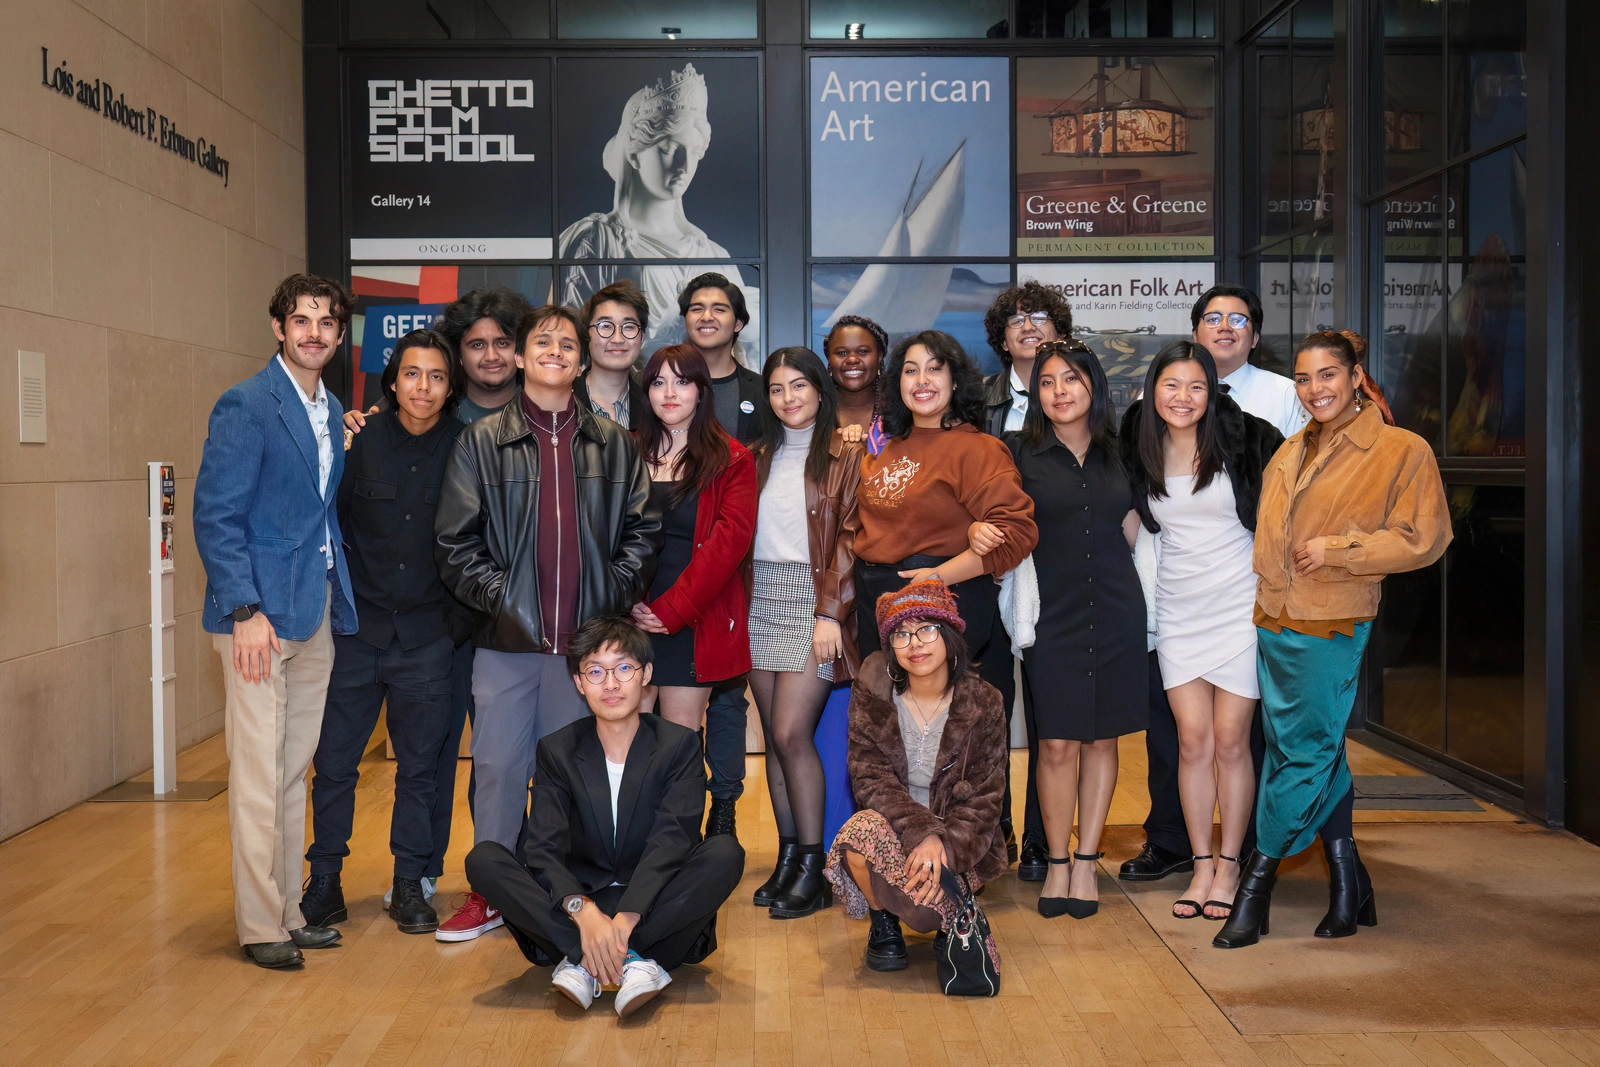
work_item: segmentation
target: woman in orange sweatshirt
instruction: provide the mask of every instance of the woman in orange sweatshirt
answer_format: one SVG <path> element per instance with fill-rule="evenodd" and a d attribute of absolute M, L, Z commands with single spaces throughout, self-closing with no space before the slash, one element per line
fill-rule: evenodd
<path fill-rule="evenodd" d="M 1258 580 L 1255 614 L 1262 713 L 1267 749 L 1257 804 L 1258 848 L 1250 858 L 1230 917 L 1213 942 L 1222 949 L 1251 945 L 1267 932 L 1271 891 L 1279 861 L 1306 848 L 1320 833 L 1330 872 L 1330 908 L 1315 934 L 1326 938 L 1348 936 L 1377 921 L 1372 886 L 1354 846 L 1352 821 L 1354 791 L 1344 749 L 1344 731 L 1352 708 L 1360 664 L 1377 610 L 1383 576 L 1430 566 L 1452 540 L 1447 501 L 1432 450 L 1419 436 L 1394 426 L 1380 392 L 1361 368 L 1366 342 L 1354 333 L 1321 332 L 1308 336 L 1295 355 L 1296 391 L 1313 420 L 1279 449 L 1266 470 L 1258 509 L 1253 560 Z"/>

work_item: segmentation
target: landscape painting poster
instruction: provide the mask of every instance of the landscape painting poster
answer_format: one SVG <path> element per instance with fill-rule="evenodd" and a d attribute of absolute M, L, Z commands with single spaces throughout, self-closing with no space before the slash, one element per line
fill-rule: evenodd
<path fill-rule="evenodd" d="M 1205 57 L 1145 57 L 1103 55 L 1018 59 L 1017 67 L 1016 123 L 1017 215 L 1016 254 L 1026 257 L 1203 257 L 1215 254 L 1215 80 L 1213 59 Z"/>
<path fill-rule="evenodd" d="M 550 62 L 542 58 L 354 58 L 350 67 L 352 228 L 351 255 L 355 261 L 448 261 L 548 259 L 552 252 Z"/>
<path fill-rule="evenodd" d="M 809 143 L 811 186 L 811 254 L 818 257 L 950 259 L 1008 255 L 1009 205 L 1009 65 L 1005 58 L 920 56 L 914 57 L 814 57 L 809 72 Z"/>
<path fill-rule="evenodd" d="M 812 267 L 812 349 L 823 353 L 825 336 L 836 320 L 843 314 L 867 315 L 886 329 L 892 345 L 907 336 L 931 328 L 951 334 L 986 375 L 1001 369 L 998 357 L 988 343 L 983 321 L 985 312 L 1010 284 L 1011 269 L 1008 264 L 820 264 Z M 866 293 L 884 294 L 884 304 L 868 314 L 858 300 Z"/>
<path fill-rule="evenodd" d="M 1018 281 L 1036 280 L 1066 298 L 1072 309 L 1073 333 L 1096 353 L 1107 376 L 1111 399 L 1119 414 L 1136 395 L 1152 357 L 1168 342 L 1192 338 L 1191 312 L 1196 301 L 1214 283 L 1215 267 L 1212 262 L 1136 261 L 1126 262 L 1028 264 L 1018 268 Z"/>

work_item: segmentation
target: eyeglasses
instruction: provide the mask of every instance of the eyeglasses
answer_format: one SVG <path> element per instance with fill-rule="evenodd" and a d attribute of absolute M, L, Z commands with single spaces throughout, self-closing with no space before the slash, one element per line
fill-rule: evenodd
<path fill-rule="evenodd" d="M 642 671 L 641 667 L 628 662 L 624 662 L 610 668 L 606 668 L 596 665 L 590 667 L 582 672 L 582 676 L 590 686 L 599 687 L 603 685 L 608 675 L 612 676 L 620 684 L 626 684 Z"/>
<path fill-rule="evenodd" d="M 1007 328 L 1016 329 L 1030 323 L 1037 328 L 1041 328 L 1051 320 L 1048 312 L 1036 311 L 1031 313 L 1010 315 L 1005 321 Z"/>
<path fill-rule="evenodd" d="M 608 319 L 602 319 L 591 324 L 591 328 L 600 338 L 608 339 L 615 335 L 619 329 L 623 337 L 630 340 L 639 336 L 642 328 L 638 323 L 628 319 L 619 325 Z"/>
<path fill-rule="evenodd" d="M 1225 316 L 1220 312 L 1207 312 L 1201 316 L 1201 323 L 1214 328 L 1221 326 L 1225 318 L 1229 327 L 1237 330 L 1242 329 L 1251 323 L 1251 319 L 1249 315 L 1237 312 L 1229 313 Z"/>
<path fill-rule="evenodd" d="M 918 642 L 925 645 L 933 643 L 941 638 L 939 625 L 934 624 L 926 624 L 914 631 Z M 894 648 L 905 648 L 910 646 L 914 632 L 901 630 L 891 632 L 890 639 L 890 645 Z"/>

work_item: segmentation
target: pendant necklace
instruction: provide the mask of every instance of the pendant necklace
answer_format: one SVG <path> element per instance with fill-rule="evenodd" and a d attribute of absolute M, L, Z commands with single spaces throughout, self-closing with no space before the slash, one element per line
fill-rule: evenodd
<path fill-rule="evenodd" d="M 559 425 L 555 424 L 554 416 L 552 416 L 552 426 L 549 431 L 551 444 L 556 446 L 559 442 L 558 435 L 561 430 L 565 429 L 566 425 L 574 419 L 577 413 L 575 408 L 568 416 L 567 420 Z"/>

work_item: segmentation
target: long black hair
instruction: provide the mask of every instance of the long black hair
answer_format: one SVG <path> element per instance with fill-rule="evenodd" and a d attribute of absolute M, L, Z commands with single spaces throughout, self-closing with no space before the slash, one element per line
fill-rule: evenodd
<path fill-rule="evenodd" d="M 971 677 L 977 677 L 977 665 L 962 634 L 946 622 L 935 620 L 915 620 L 928 622 L 937 627 L 944 641 L 947 655 L 946 663 L 948 672 L 946 692 L 952 691 L 960 680 Z M 896 693 L 904 694 L 909 686 L 909 674 L 899 662 L 895 649 L 886 644 L 883 650 L 887 672 Z"/>
<path fill-rule="evenodd" d="M 784 367 L 789 367 L 799 372 L 818 393 L 819 404 L 805 466 L 805 477 L 818 485 L 826 480 L 831 461 L 830 448 L 833 435 L 837 427 L 837 396 L 835 386 L 825 364 L 816 353 L 802 346 L 788 346 L 770 353 L 763 369 L 763 389 L 766 400 L 761 409 L 761 436 L 752 449 L 757 467 L 758 485 L 764 487 L 770 470 L 772 459 L 785 440 L 786 427 L 772 407 L 770 390 L 774 373 Z"/>
<path fill-rule="evenodd" d="M 664 490 L 668 507 L 677 507 L 693 489 L 703 491 L 732 461 L 731 437 L 716 419 L 714 396 L 708 369 L 703 355 L 693 346 L 681 343 L 656 350 L 647 363 L 642 378 L 646 401 L 637 415 L 634 434 L 640 454 L 650 464 L 656 463 L 671 447 L 671 436 L 649 401 L 650 383 L 657 377 L 672 373 L 689 381 L 697 387 L 696 407 L 687 431 L 686 445 L 674 461 L 673 484 Z"/>
<path fill-rule="evenodd" d="M 1199 364 L 1205 376 L 1207 388 L 1207 407 L 1196 427 L 1196 459 L 1192 492 L 1198 492 L 1208 486 L 1213 478 L 1225 471 L 1226 443 L 1223 439 L 1217 411 L 1218 378 L 1213 358 L 1204 347 L 1186 340 L 1176 340 L 1160 349 L 1147 371 L 1143 385 L 1141 414 L 1137 446 L 1137 454 L 1142 476 L 1150 497 L 1155 500 L 1166 496 L 1164 445 L 1168 429 L 1155 408 L 1155 387 L 1165 370 L 1176 362 L 1193 361 Z"/>
<path fill-rule="evenodd" d="M 944 332 L 930 329 L 905 338 L 894 348 L 884 373 L 882 423 L 885 434 L 892 438 L 908 436 L 914 426 L 913 416 L 902 395 L 901 378 L 909 348 L 920 345 L 951 372 L 952 388 L 949 405 L 941 421 L 941 428 L 948 429 L 965 422 L 981 429 L 984 424 L 984 386 L 981 372 L 956 339 Z"/>
<path fill-rule="evenodd" d="M 1053 358 L 1060 359 L 1087 384 L 1091 395 L 1087 422 L 1092 445 L 1099 448 L 1115 470 L 1121 468 L 1118 452 L 1116 424 L 1109 395 L 1109 386 L 1103 369 L 1097 357 L 1083 342 L 1074 339 L 1042 343 L 1038 346 L 1029 386 L 1030 401 L 1021 431 L 1022 440 L 1033 447 L 1053 437 L 1054 428 L 1039 402 L 1039 383 L 1044 363 Z"/>

